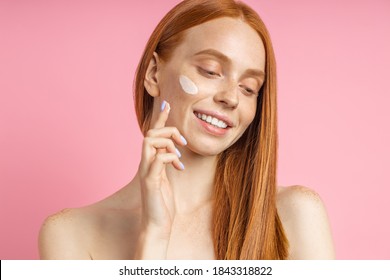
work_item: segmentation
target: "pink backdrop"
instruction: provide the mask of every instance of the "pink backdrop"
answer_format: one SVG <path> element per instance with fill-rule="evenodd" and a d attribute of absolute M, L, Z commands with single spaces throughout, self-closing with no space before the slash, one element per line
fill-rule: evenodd
<path fill-rule="evenodd" d="M 99 200 L 121 188 L 133 177 L 139 163 L 141 137 L 134 114 L 131 90 L 134 71 L 146 41 L 158 21 L 177 1 L 132 1 L 124 0 L 98 1 L 0 0 L 0 220 L 0 259 L 38 259 L 37 238 L 39 227 L 46 216 L 67 207 L 78 207 Z M 338 259 L 390 259 L 389 188 L 388 178 L 390 151 L 389 113 L 390 99 L 389 73 L 390 63 L 390 2 L 386 0 L 331 0 L 325 1 L 253 0 L 247 2 L 259 12 L 269 28 L 277 56 L 279 80 L 279 112 L 280 146 L 278 178 L 281 185 L 303 184 L 320 193 L 328 209 L 335 241 Z"/>

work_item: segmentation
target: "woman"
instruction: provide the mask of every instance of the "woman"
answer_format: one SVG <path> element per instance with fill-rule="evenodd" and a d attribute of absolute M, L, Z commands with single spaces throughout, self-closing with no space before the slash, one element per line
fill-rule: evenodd
<path fill-rule="evenodd" d="M 141 161 L 138 172 L 130 183 L 108 198 L 89 206 L 77 209 L 68 209 L 47 218 L 40 232 L 40 251 L 42 259 L 319 259 L 334 258 L 331 234 L 325 209 L 318 195 L 309 189 L 301 186 L 276 187 L 277 132 L 276 95 L 276 74 L 273 50 L 267 30 L 257 14 L 246 5 L 229 0 L 186 0 L 174 7 L 161 21 L 149 39 L 137 70 L 135 85 L 135 104 L 139 124 L 144 135 Z"/>

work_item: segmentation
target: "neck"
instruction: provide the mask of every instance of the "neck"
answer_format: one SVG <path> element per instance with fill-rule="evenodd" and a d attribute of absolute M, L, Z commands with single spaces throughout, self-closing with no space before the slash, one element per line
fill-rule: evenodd
<path fill-rule="evenodd" d="M 212 200 L 215 172 L 217 161 L 217 156 L 202 156 L 192 152 L 187 149 L 183 150 L 181 160 L 186 167 L 182 172 L 176 169 L 171 165 L 167 165 L 166 173 L 171 185 L 175 200 L 176 207 L 176 211 L 184 213 L 188 213 L 199 208 L 199 207 Z"/>

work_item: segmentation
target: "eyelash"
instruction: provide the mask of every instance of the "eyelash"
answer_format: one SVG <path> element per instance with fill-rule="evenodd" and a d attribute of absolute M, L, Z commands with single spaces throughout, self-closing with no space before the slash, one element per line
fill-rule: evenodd
<path fill-rule="evenodd" d="M 199 67 L 198 70 L 200 72 L 207 75 L 208 76 L 215 77 L 215 76 L 219 77 L 221 76 L 220 74 L 213 71 L 210 71 Z M 256 91 L 244 86 L 240 86 L 244 91 L 245 89 L 245 92 L 251 95 L 253 94 L 257 94 L 257 92 Z"/>
<path fill-rule="evenodd" d="M 207 75 L 207 76 L 211 76 L 215 77 L 216 76 L 220 77 L 221 75 L 218 73 L 211 71 L 201 68 L 199 68 L 199 71 Z"/>
<path fill-rule="evenodd" d="M 248 93 L 251 94 L 256 94 L 258 93 L 253 90 L 249 88 L 245 87 L 240 87 L 243 89 Z"/>

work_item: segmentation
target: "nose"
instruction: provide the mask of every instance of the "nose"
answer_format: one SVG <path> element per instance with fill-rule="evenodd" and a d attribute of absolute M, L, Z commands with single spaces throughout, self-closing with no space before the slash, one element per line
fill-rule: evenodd
<path fill-rule="evenodd" d="M 214 96 L 214 100 L 215 102 L 223 104 L 223 106 L 233 109 L 237 107 L 239 103 L 238 90 L 238 89 L 233 82 L 230 82 L 218 91 Z"/>

